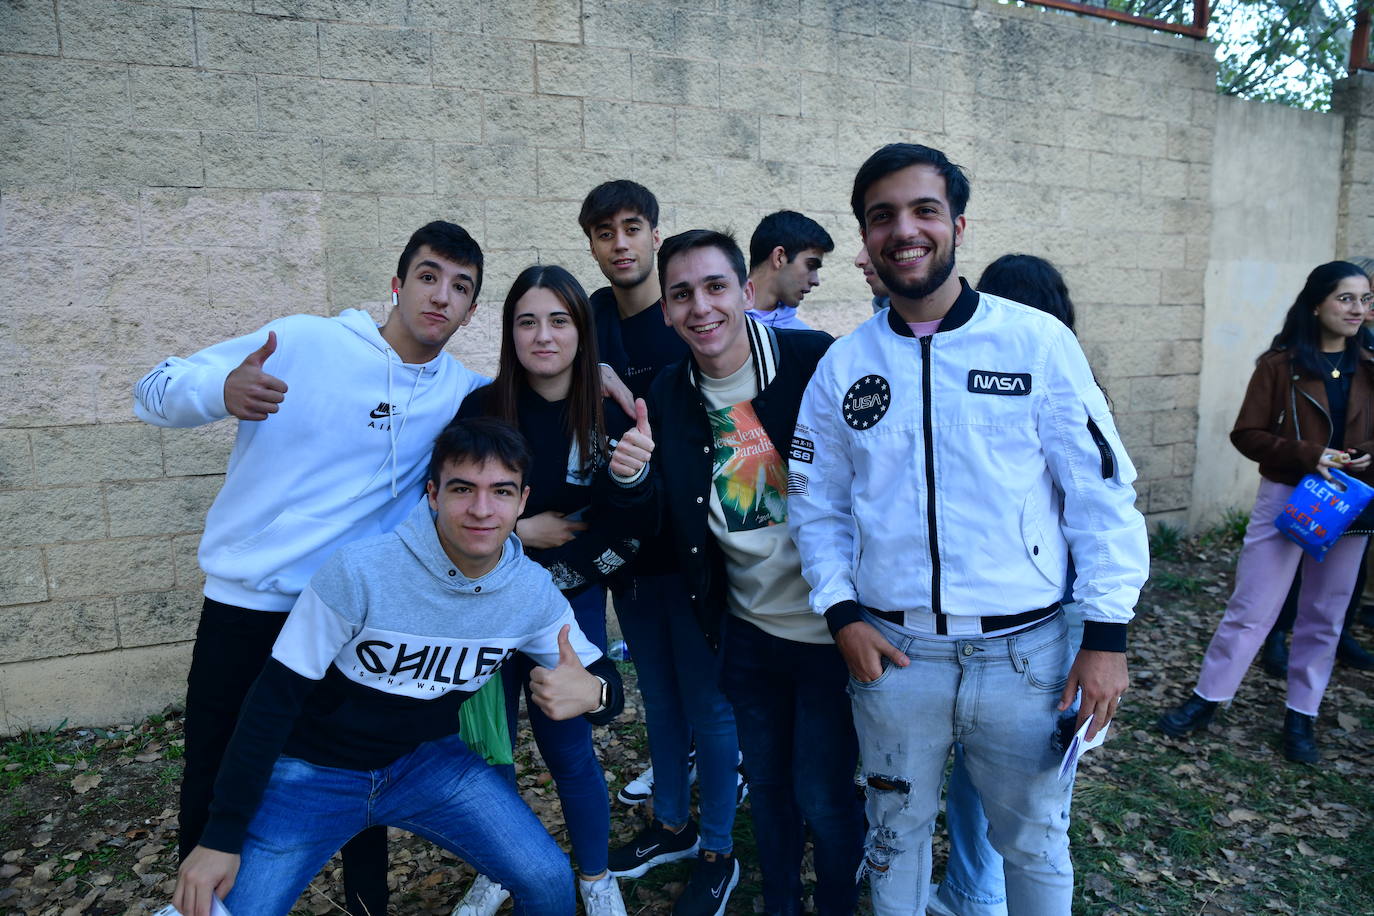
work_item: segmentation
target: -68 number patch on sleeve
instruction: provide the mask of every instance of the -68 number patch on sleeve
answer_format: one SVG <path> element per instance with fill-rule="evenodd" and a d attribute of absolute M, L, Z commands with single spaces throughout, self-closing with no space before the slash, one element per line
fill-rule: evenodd
<path fill-rule="evenodd" d="M 878 375 L 867 375 L 856 382 L 849 388 L 844 398 L 842 408 L 845 421 L 852 429 L 861 430 L 871 427 L 881 420 L 890 406 L 891 396 L 890 387 L 886 379 Z"/>

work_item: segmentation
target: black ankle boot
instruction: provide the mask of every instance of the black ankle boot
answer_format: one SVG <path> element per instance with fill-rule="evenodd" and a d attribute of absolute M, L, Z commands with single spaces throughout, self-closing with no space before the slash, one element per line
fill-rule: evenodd
<path fill-rule="evenodd" d="M 1286 631 L 1277 629 L 1272 631 L 1265 640 L 1261 654 L 1261 665 L 1264 671 L 1275 678 L 1286 679 L 1289 655 Z"/>
<path fill-rule="evenodd" d="M 1374 656 L 1359 645 L 1349 631 L 1342 633 L 1336 652 L 1336 659 L 1346 666 L 1360 670 L 1368 670 L 1374 667 Z"/>
<path fill-rule="evenodd" d="M 1204 727 L 1211 721 L 1218 705 L 1217 702 L 1205 700 L 1194 693 L 1181 705 L 1161 716 L 1157 722 L 1157 727 L 1166 734 L 1175 737 L 1181 737 Z"/>
<path fill-rule="evenodd" d="M 1287 708 L 1283 731 L 1283 754 L 1290 761 L 1304 763 L 1318 763 L 1320 756 L 1314 737 L 1314 717 Z"/>

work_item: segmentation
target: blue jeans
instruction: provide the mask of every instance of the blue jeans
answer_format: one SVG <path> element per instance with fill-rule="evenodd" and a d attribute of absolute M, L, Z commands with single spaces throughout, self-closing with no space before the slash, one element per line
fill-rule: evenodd
<path fill-rule="evenodd" d="M 183 860 L 197 844 L 206 824 L 215 781 L 245 698 L 269 656 L 288 614 L 253 610 L 229 605 L 205 597 L 189 672 L 185 717 L 185 764 L 180 794 L 179 855 Z M 389 899 L 387 840 L 385 827 L 363 832 L 349 841 L 342 850 L 346 907 L 350 914 L 385 913 Z"/>
<path fill-rule="evenodd" d="M 762 872 L 765 911 L 772 916 L 800 916 L 802 895 L 801 867 L 806 825 L 812 831 L 816 878 L 815 909 L 823 916 L 854 913 L 858 897 L 856 873 L 860 861 L 864 832 L 863 813 L 853 779 L 859 756 L 849 699 L 846 693 L 847 667 L 833 643 L 813 644 L 782 639 L 732 615 L 726 618 L 722 685 L 733 706 L 744 763 L 749 776 L 754 833 Z"/>
<path fill-rule="evenodd" d="M 951 841 L 946 873 L 935 895 L 946 910 L 964 916 L 1004 916 L 1007 911 L 1002 859 L 987 839 L 988 823 L 981 801 L 967 773 L 962 746 L 957 743 L 954 748 L 954 760 L 946 791 L 946 827 Z M 1063 610 L 1071 653 L 1076 653 L 1081 644 L 1084 618 L 1080 605 L 1067 602 Z M 1073 581 L 1071 564 L 1069 580 Z"/>
<path fill-rule="evenodd" d="M 680 575 L 636 576 L 629 587 L 615 591 L 615 606 L 620 625 L 631 654 L 645 708 L 651 762 L 654 770 L 653 803 L 656 818 L 672 828 L 689 822 L 690 789 L 687 760 L 690 744 L 695 737 L 700 798 L 699 840 L 704 851 L 731 853 L 739 753 L 733 712 L 718 684 L 720 664 L 697 624 Z"/>
<path fill-rule="evenodd" d="M 1071 661 L 1063 615 L 1010 637 L 944 640 L 909 635 L 866 613 L 864 618 L 912 661 L 905 669 L 886 663 L 876 682 L 849 684 L 867 784 L 867 812 L 870 826 L 866 847 L 874 910 L 878 915 L 923 913 L 928 902 L 932 835 L 945 763 L 955 742 L 963 745 L 967 773 L 982 802 L 989 822 L 988 838 L 1004 860 L 1008 910 L 1014 916 L 1066 916 L 1070 913 L 1073 878 L 1067 841 L 1072 781 L 1058 779 L 1060 752 L 1055 746 L 1059 715 L 1056 709 Z"/>
<path fill-rule="evenodd" d="M 501 669 L 509 731 L 513 745 L 517 737 L 520 694 L 523 688 L 531 730 L 541 754 L 555 782 L 575 860 L 583 876 L 599 875 L 607 869 L 610 822 L 607 787 L 603 769 L 596 755 L 590 723 L 582 716 L 562 721 L 551 720 L 530 700 L 528 676 L 536 664 L 526 656 L 518 653 Z M 577 623 L 589 640 L 604 652 L 606 643 L 605 590 L 595 585 L 570 599 Z M 514 783 L 514 767 L 497 767 Z"/>
<path fill-rule="evenodd" d="M 225 903 L 234 916 L 285 916 L 313 877 L 348 839 L 370 826 L 386 825 L 408 830 L 452 852 L 511 891 L 517 914 L 573 916 L 574 888 L 567 857 L 510 785 L 456 736 L 425 743 L 385 768 L 368 771 L 321 767 L 296 758 L 279 757 L 261 803 L 249 827 L 237 879 Z"/>
<path fill-rule="evenodd" d="M 955 743 L 954 760 L 946 790 L 945 814 L 950 846 L 946 872 L 935 894 L 945 909 L 960 916 L 1004 916 L 1007 911 L 1002 859 L 987 838 L 988 822 L 979 796 L 968 774 L 962 745 Z"/>

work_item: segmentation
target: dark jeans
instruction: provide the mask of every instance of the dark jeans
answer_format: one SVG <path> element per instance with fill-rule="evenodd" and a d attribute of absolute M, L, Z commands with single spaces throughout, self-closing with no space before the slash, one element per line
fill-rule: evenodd
<path fill-rule="evenodd" d="M 722 687 L 732 704 L 749 784 L 754 831 L 763 879 L 765 912 L 790 916 L 801 913 L 802 882 L 800 872 L 806 825 L 811 829 L 817 880 L 815 903 L 820 916 L 854 913 L 858 897 L 857 874 L 865 832 L 863 808 L 854 785 L 858 746 L 847 688 L 848 671 L 834 644 L 809 644 L 778 638 L 730 614 L 725 627 Z"/>
<path fill-rule="evenodd" d="M 272 647 L 286 619 L 287 613 L 258 611 L 224 604 L 207 597 L 204 601 L 189 672 L 185 716 L 184 774 L 180 792 L 179 855 L 183 860 L 197 844 L 206 825 L 215 780 L 246 695 L 271 654 Z M 343 847 L 347 909 L 352 916 L 385 915 L 388 900 L 386 834 L 385 826 L 365 829 Z"/>
<path fill-rule="evenodd" d="M 536 664 L 524 653 L 518 653 L 501 668 L 509 732 L 514 746 L 517 739 L 520 695 L 524 693 L 531 730 L 542 757 L 554 780 L 579 873 L 584 876 L 599 876 L 607 868 L 610 825 L 607 785 L 593 742 L 593 727 L 583 716 L 561 721 L 550 720 L 530 697 L 529 676 Z M 605 589 L 594 585 L 570 599 L 576 621 L 586 638 L 604 652 L 606 646 Z M 515 786 L 515 773 L 513 765 L 496 768 Z"/>
<path fill-rule="evenodd" d="M 681 574 L 637 576 L 615 593 L 616 612 L 636 670 L 645 713 L 651 762 L 654 771 L 653 802 L 655 818 L 674 828 L 690 820 L 689 749 L 695 741 L 699 789 L 699 833 L 701 850 L 728 854 L 733 848 L 732 833 L 736 809 L 739 748 L 731 705 L 719 686 L 719 657 L 713 653 L 694 616 Z"/>

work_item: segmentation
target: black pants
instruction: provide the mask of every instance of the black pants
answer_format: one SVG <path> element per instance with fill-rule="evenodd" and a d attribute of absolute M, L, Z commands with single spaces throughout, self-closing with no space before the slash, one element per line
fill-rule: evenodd
<path fill-rule="evenodd" d="M 206 597 L 199 622 L 188 680 L 185 720 L 184 774 L 180 792 L 179 855 L 183 860 L 197 844 L 206 825 L 215 780 L 246 695 L 265 664 L 288 614 L 251 610 L 224 604 Z M 379 826 L 361 832 L 342 848 L 346 902 L 350 916 L 384 916 L 388 904 L 386 830 Z"/>

